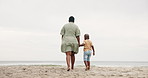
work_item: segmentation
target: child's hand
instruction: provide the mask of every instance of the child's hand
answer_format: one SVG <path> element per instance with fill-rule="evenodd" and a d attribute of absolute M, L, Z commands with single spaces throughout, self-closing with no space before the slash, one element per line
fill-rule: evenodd
<path fill-rule="evenodd" d="M 95 55 L 95 52 L 93 52 L 93 55 Z"/>

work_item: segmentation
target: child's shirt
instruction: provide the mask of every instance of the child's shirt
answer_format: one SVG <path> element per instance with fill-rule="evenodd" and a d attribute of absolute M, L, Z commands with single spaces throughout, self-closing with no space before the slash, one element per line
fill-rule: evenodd
<path fill-rule="evenodd" d="M 88 40 L 84 40 L 84 52 L 90 50 L 91 50 L 92 44 L 92 42 L 91 41 L 87 39 Z"/>

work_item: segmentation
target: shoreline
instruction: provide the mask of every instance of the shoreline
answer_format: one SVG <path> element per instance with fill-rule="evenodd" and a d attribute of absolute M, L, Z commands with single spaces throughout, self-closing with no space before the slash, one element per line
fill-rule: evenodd
<path fill-rule="evenodd" d="M 67 69 L 67 67 L 62 65 L 11 65 L 9 66 L 0 66 L 0 78 L 148 78 L 148 66 L 134 67 L 105 67 L 95 66 L 91 66 L 91 69 L 87 71 L 85 71 L 85 67 L 83 65 L 75 66 L 75 68 L 74 70 L 66 71 Z"/>
<path fill-rule="evenodd" d="M 91 66 L 107 67 L 135 67 L 148 66 L 148 62 L 132 61 L 134 62 L 130 61 L 91 61 Z M 0 61 L 0 66 L 8 66 L 13 65 L 11 66 L 16 65 L 58 65 L 67 66 L 65 61 Z M 80 66 L 78 65 L 84 66 L 84 65 L 83 61 L 76 61 L 75 64 L 75 66 Z"/>
<path fill-rule="evenodd" d="M 0 67 L 7 66 L 59 66 L 66 67 L 68 65 L 62 65 L 58 64 L 60 65 L 56 64 L 57 65 L 53 64 L 0 64 Z M 140 65 L 142 66 L 137 65 L 139 66 L 135 66 L 125 65 L 91 65 L 91 67 L 144 67 L 148 67 L 148 66 Z M 75 65 L 75 67 L 85 67 L 85 65 Z"/>

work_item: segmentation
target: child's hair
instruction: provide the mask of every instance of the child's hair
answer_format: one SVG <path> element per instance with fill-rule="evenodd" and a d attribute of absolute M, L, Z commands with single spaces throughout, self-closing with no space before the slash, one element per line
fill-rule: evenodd
<path fill-rule="evenodd" d="M 89 34 L 86 34 L 84 35 L 85 39 L 89 39 Z"/>

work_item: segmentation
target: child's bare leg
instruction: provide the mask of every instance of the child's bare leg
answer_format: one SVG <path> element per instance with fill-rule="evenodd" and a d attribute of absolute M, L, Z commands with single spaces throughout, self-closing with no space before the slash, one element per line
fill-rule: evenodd
<path fill-rule="evenodd" d="M 84 61 L 85 66 L 87 67 L 87 61 Z"/>
<path fill-rule="evenodd" d="M 88 67 L 88 71 L 90 68 L 90 61 L 87 61 Z"/>
<path fill-rule="evenodd" d="M 71 65 L 72 65 L 71 69 L 74 69 L 75 57 L 75 55 L 72 51 L 71 58 Z"/>
<path fill-rule="evenodd" d="M 87 71 L 88 67 L 87 61 L 84 61 L 86 67 L 85 71 L 86 69 Z"/>
<path fill-rule="evenodd" d="M 71 52 L 69 51 L 70 52 L 66 52 L 66 60 L 68 68 L 67 71 L 71 70 L 70 69 L 70 62 Z"/>

